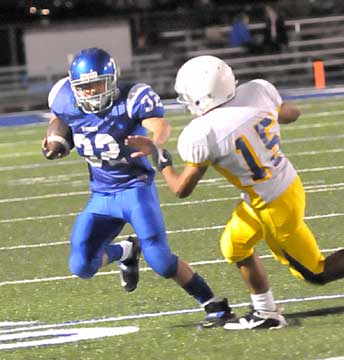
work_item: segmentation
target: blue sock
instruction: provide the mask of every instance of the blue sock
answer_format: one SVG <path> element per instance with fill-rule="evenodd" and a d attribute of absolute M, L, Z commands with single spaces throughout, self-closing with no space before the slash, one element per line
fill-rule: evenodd
<path fill-rule="evenodd" d="M 108 257 L 109 261 L 109 263 L 120 260 L 123 254 L 123 248 L 121 245 L 117 244 L 110 244 L 105 247 L 105 250 L 104 250 Z"/>
<path fill-rule="evenodd" d="M 205 281 L 204 280 L 198 273 L 194 273 L 193 277 L 192 278 L 187 284 L 183 286 L 183 288 L 188 294 L 192 296 L 201 304 L 202 304 L 208 301 L 212 298 L 214 297 L 214 295 L 212 291 Z"/>

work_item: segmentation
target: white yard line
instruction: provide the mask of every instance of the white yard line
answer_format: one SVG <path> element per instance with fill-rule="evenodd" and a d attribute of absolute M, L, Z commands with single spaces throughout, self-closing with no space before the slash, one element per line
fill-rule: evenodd
<path fill-rule="evenodd" d="M 307 114 L 301 115 L 301 117 L 296 123 L 281 127 L 282 135 L 285 131 L 286 132 L 305 129 L 309 130 L 312 129 L 324 128 L 336 126 L 343 126 L 343 121 L 325 121 L 318 123 L 304 124 L 302 123 L 302 119 L 304 119 L 316 117 L 323 117 L 343 115 L 344 111 L 340 110 L 340 111 L 333 112 L 329 113 L 330 112 L 324 112 L 316 114 L 317 115 L 311 114 Z M 184 125 L 180 126 L 176 126 L 172 128 L 175 130 L 180 131 L 186 126 Z"/>
<path fill-rule="evenodd" d="M 32 248 L 36 248 L 62 245 L 69 244 L 69 241 L 60 241 L 58 242 L 45 243 L 35 244 L 23 244 L 12 246 L 4 247 L 0 247 L 0 251 L 14 250 L 21 249 Z M 226 225 L 214 225 L 214 226 L 195 228 L 184 229 L 176 230 L 167 230 L 166 233 L 170 235 L 181 233 L 195 232 L 211 230 L 219 230 L 223 229 Z M 340 217 L 344 216 L 344 213 L 334 213 L 330 214 L 317 215 L 309 216 L 305 216 L 305 220 L 325 219 L 327 218 Z M 129 235 L 120 235 L 117 239 L 125 238 Z M 73 215 L 75 216 L 78 214 L 76 213 Z M 37 220 L 36 218 L 32 220 Z M 27 220 L 27 218 L 24 219 Z"/>
<path fill-rule="evenodd" d="M 318 155 L 335 153 L 339 153 L 344 152 L 344 148 L 336 148 L 334 149 L 320 150 L 302 151 L 294 153 L 286 153 L 287 158 L 288 157 L 301 156 L 311 156 Z"/>
<path fill-rule="evenodd" d="M 53 182 L 55 184 L 60 181 L 69 181 L 73 178 L 84 177 L 85 179 L 84 181 L 86 185 L 87 179 L 87 173 L 81 173 L 79 171 L 78 173 L 55 175 L 51 176 L 27 177 L 25 178 L 17 178 L 14 180 L 9 180 L 8 183 L 10 185 L 26 185 L 45 184 Z M 78 195 L 84 195 L 90 192 L 84 191 L 85 192 L 80 192 L 62 193 L 62 195 L 56 194 L 50 194 L 38 196 L 32 196 L 19 198 L 7 199 L 0 199 L 0 204 L 4 203 L 22 201 L 27 201 L 48 198 L 69 196 L 70 193 L 71 196 Z M 288 156 L 316 155 L 324 153 L 336 153 L 343 152 L 344 148 L 339 149 L 333 149 L 322 151 L 314 151 L 299 153 L 289 154 Z M 297 171 L 302 172 L 324 171 L 331 170 L 342 169 L 343 167 L 336 167 L 326 167 L 310 169 L 300 169 Z M 231 186 L 226 179 L 222 178 L 215 178 L 214 182 L 222 181 Z M 200 183 L 211 182 L 212 178 L 207 180 L 201 180 Z M 165 187 L 166 185 L 162 180 L 159 179 L 155 182 L 158 184 L 163 182 Z M 181 163 L 180 167 L 184 165 Z"/>
<path fill-rule="evenodd" d="M 68 181 L 70 185 L 70 183 L 75 181 L 84 183 L 86 186 L 88 183 L 88 176 L 87 172 L 80 172 L 76 173 L 73 173 L 56 175 L 46 176 L 29 177 L 12 179 L 7 181 L 7 185 L 14 186 L 18 186 L 39 185 L 43 184 L 45 185 L 58 184 L 62 182 Z M 298 172 L 311 172 L 316 171 L 339 170 L 343 169 L 343 166 L 334 166 L 330 167 L 324 167 L 304 169 L 298 169 Z M 213 180 L 213 183 L 221 181 L 226 183 L 229 187 L 233 187 L 223 176 L 218 178 L 214 178 L 203 180 L 201 180 L 201 183 L 211 183 Z M 166 187 L 167 185 L 163 179 L 157 179 L 156 184 Z M 179 164 L 174 166 L 176 169 L 184 167 L 184 164 Z M 71 180 L 76 178 L 82 178 L 79 180 Z"/>
<path fill-rule="evenodd" d="M 53 198 L 85 195 L 89 195 L 89 191 L 84 191 L 82 192 L 75 192 L 56 194 L 50 194 L 38 196 L 25 197 L 21 198 L 5 199 L 1 199 L 0 203 L 7 203 L 16 202 L 37 200 Z M 0 223 L 10 223 L 26 221 L 48 219 L 75 216 L 79 213 L 77 212 L 71 212 L 64 214 L 54 214 L 39 216 L 32 216 L 21 218 L 1 219 Z M 195 205 L 199 204 L 232 200 L 237 200 L 241 197 L 237 196 L 232 197 L 228 197 L 208 199 L 197 200 L 187 201 L 168 203 L 162 203 L 161 207 L 181 206 L 190 205 Z M 334 183 L 336 184 L 313 185 L 305 186 L 306 193 L 322 192 L 331 191 L 339 191 L 343 190 L 344 183 Z M 311 169 L 311 171 L 323 171 L 324 168 Z M 229 188 L 228 187 L 232 186 L 225 183 L 223 187 Z M 325 168 L 327 172 L 327 170 L 332 170 L 329 168 Z M 336 170 L 339 167 L 335 167 Z M 301 169 L 299 172 L 303 172 Z M 307 171 L 310 171 L 308 168 Z"/>
<path fill-rule="evenodd" d="M 283 144 L 300 143 L 319 141 L 325 141 L 327 140 L 332 141 L 338 139 L 340 139 L 344 137 L 344 134 L 339 134 L 335 135 L 317 136 L 315 136 L 302 138 L 298 138 L 288 139 L 282 140 L 282 147 L 283 145 Z"/>
<path fill-rule="evenodd" d="M 55 281 L 53 282 L 74 279 L 78 279 L 78 277 L 74 275 L 65 275 L 63 276 L 58 276 L 42 278 L 27 279 L 7 281 L 0 282 L 0 287 L 3 286 L 15 285 L 26 284 L 39 283 L 48 282 Z M 210 265 L 224 263 L 227 261 L 223 259 L 216 259 L 214 260 L 200 261 L 194 262 L 190 262 L 190 266 L 197 266 Z M 119 274 L 120 270 L 113 270 L 109 271 L 102 271 L 95 274 L 96 277 L 103 276 L 114 275 Z M 322 252 L 325 253 L 329 252 L 331 253 L 338 250 L 343 248 L 336 248 L 332 249 L 323 249 Z M 267 254 L 265 255 L 260 255 L 260 259 L 273 259 L 273 255 Z M 152 271 L 152 269 L 148 267 L 140 268 L 140 272 Z"/>
<path fill-rule="evenodd" d="M 309 124 L 293 124 L 283 128 L 282 132 L 286 131 L 290 131 L 304 129 L 311 130 L 309 129 L 337 126 L 342 126 L 344 122 L 340 121 L 328 121 L 326 122 L 315 123 Z M 310 113 L 302 115 L 302 118 L 325 117 L 342 115 L 344 114 L 344 110 L 337 110 L 339 111 L 326 112 Z M 25 144 L 37 144 L 41 142 L 41 140 L 32 140 L 30 141 L 25 140 L 21 141 L 6 143 L 0 143 L 0 147 L 9 148 L 7 147 L 13 148 Z M 291 139 L 284 140 L 283 143 L 297 142 L 301 142 L 310 141 L 315 141 L 321 139 L 335 138 L 336 136 L 324 136 L 324 137 Z M 22 153 L 11 153 L 10 157 L 14 157 L 27 156 L 33 155 L 36 153 L 30 152 Z M 178 126 L 173 128 L 178 131 L 182 130 L 184 126 Z M 1 154 L 0 158 L 5 158 L 9 156 L 8 154 Z M 176 137 L 172 137 L 169 141 L 175 141 L 178 139 Z M 6 171 L 5 168 L 7 167 L 0 167 L 0 171 Z M 337 139 L 342 137 L 341 135 L 337 135 Z M 38 150 L 36 154 L 40 153 Z M 8 166 L 9 170 L 12 168 Z"/>
<path fill-rule="evenodd" d="M 322 167 L 314 168 L 302 169 L 298 169 L 296 170 L 300 173 L 311 172 L 318 172 L 334 170 L 340 170 L 344 169 L 344 165 L 340 166 L 334 166 Z"/>
<path fill-rule="evenodd" d="M 81 320 L 77 320 L 52 324 L 33 324 L 28 326 L 18 327 L 11 329 L 1 330 L 0 333 L 7 333 L 5 334 L 15 333 L 21 331 L 27 331 L 56 328 L 69 326 L 97 324 L 102 323 L 116 322 L 128 320 L 136 320 L 150 318 L 157 318 L 165 316 L 170 316 L 177 315 L 200 312 L 205 311 L 199 307 L 197 308 L 182 309 L 176 310 L 164 311 L 153 313 L 132 314 L 115 317 L 111 317 L 98 319 Z M 275 301 L 278 304 L 294 303 L 301 302 L 316 301 L 327 300 L 342 299 L 344 298 L 344 294 L 335 294 L 333 295 L 319 295 L 304 297 L 281 299 Z M 250 305 L 249 301 L 244 303 L 231 304 L 231 307 L 236 308 L 246 307 Z M 337 360 L 341 358 L 333 358 Z"/>
<path fill-rule="evenodd" d="M 40 168 L 50 167 L 55 166 L 59 166 L 74 165 L 80 163 L 85 163 L 85 161 L 81 159 L 79 160 L 70 160 L 52 161 L 48 161 L 44 163 L 25 164 L 23 165 L 3 166 L 0 167 L 0 172 L 5 171 L 15 171 L 28 169 L 30 170 Z"/>

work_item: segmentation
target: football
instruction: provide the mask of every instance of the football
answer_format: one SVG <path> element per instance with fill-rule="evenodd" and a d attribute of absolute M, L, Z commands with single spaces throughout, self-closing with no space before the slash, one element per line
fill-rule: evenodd
<path fill-rule="evenodd" d="M 62 120 L 56 117 L 49 124 L 46 132 L 46 136 L 43 141 L 42 148 L 43 154 L 47 159 L 51 160 L 55 159 L 62 158 L 68 155 L 70 151 L 74 146 L 72 132 L 69 126 Z"/>

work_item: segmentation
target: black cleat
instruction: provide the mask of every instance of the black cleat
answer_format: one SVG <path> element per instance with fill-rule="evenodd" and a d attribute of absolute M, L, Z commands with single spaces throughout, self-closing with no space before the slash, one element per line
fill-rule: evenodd
<path fill-rule="evenodd" d="M 287 325 L 287 321 L 278 309 L 273 312 L 268 311 L 256 310 L 252 309 L 252 310 L 242 317 L 235 319 L 230 320 L 224 325 L 224 329 L 229 330 L 243 330 L 248 329 L 252 330 L 259 329 L 278 329 L 283 327 Z"/>
<path fill-rule="evenodd" d="M 232 311 L 228 304 L 228 300 L 225 298 L 220 301 L 212 302 L 205 306 L 206 316 L 204 320 L 201 324 L 203 328 L 208 328 L 221 327 L 225 325 L 225 323 L 232 319 L 236 318 L 235 314 Z"/>
<path fill-rule="evenodd" d="M 119 262 L 120 270 L 120 277 L 121 285 L 127 292 L 131 292 L 135 290 L 137 286 L 139 279 L 139 260 L 141 252 L 141 248 L 138 239 L 135 237 L 129 237 L 127 240 L 133 243 L 130 257 L 123 261 Z"/>

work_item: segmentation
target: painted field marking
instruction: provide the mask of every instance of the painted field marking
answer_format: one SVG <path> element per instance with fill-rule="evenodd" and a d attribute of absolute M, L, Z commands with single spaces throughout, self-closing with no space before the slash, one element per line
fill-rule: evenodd
<path fill-rule="evenodd" d="M 26 348 L 40 346 L 63 344 L 85 340 L 98 339 L 102 338 L 129 334 L 139 331 L 139 328 L 135 326 L 127 326 L 123 327 L 100 327 L 78 328 L 57 329 L 37 330 L 27 330 L 22 332 L 11 334 L 7 332 L 0 336 L 0 351 L 13 349 Z M 38 340 L 31 340 L 36 338 Z"/>
<path fill-rule="evenodd" d="M 27 331 L 49 329 L 54 329 L 62 327 L 86 325 L 95 324 L 99 324 L 111 322 L 116 322 L 130 320 L 138 320 L 148 318 L 158 318 L 166 316 L 170 316 L 200 312 L 204 312 L 204 309 L 200 307 L 196 308 L 182 309 L 177 310 L 163 311 L 155 313 L 132 314 L 115 317 L 104 318 L 98 319 L 82 320 L 70 321 L 61 323 L 49 324 L 43 324 L 35 326 L 26 327 L 18 328 L 11 330 L 6 331 L 6 332 L 6 334 L 13 333 L 20 331 Z M 275 300 L 277 304 L 295 303 L 302 302 L 312 301 L 333 300 L 340 299 L 344 298 L 344 294 L 335 294 L 331 295 L 319 295 L 304 297 Z M 246 307 L 250 305 L 250 301 L 236 304 L 231 303 L 231 307 L 236 308 Z M 0 334 L 5 332 L 5 331 L 0 331 Z"/>
<path fill-rule="evenodd" d="M 0 167 L 0 171 L 11 171 L 21 169 L 40 168 L 52 166 L 63 165 L 69 165 L 74 163 L 80 163 L 82 160 L 61 160 L 63 161 L 58 161 L 50 163 L 48 162 L 43 163 L 29 164 L 13 166 L 4 166 Z M 283 144 L 296 143 L 302 142 L 302 143 L 318 141 L 320 140 L 324 141 L 329 140 L 333 141 L 335 139 L 340 139 L 344 137 L 344 134 L 339 134 L 335 135 L 328 135 L 322 136 L 304 137 L 291 139 L 287 139 L 283 140 Z M 12 146 L 17 144 L 15 143 L 1 143 L 0 147 L 7 147 Z M 169 139 L 169 143 L 177 141 L 178 137 L 172 137 Z M 22 141 L 21 143 L 26 143 L 28 142 Z M 176 151 L 171 152 L 176 154 Z M 311 125 L 307 127 L 308 129 Z"/>
<path fill-rule="evenodd" d="M 16 178 L 15 180 L 11 180 L 7 181 L 8 185 L 13 185 L 11 186 L 20 185 L 31 185 L 45 183 L 53 182 L 55 184 L 60 181 L 69 181 L 74 178 L 83 178 L 86 185 L 88 181 L 87 176 L 87 171 L 79 171 L 75 173 L 64 174 L 49 176 L 40 176 L 34 177 Z M 287 153 L 286 156 L 288 157 L 303 156 L 315 156 L 323 154 L 339 153 L 344 152 L 344 148 L 334 148 L 336 149 L 319 150 L 298 152 L 294 153 Z M 175 167 L 180 168 L 184 166 L 184 164 L 176 164 Z M 77 161 L 84 164 L 84 160 L 81 159 Z M 157 179 L 156 182 L 162 182 L 162 179 Z M 75 164 L 75 161 L 71 161 L 72 164 Z"/>
<path fill-rule="evenodd" d="M 0 330 L 0 351 L 23 348 L 62 344 L 68 343 L 114 336 L 125 335 L 139 331 L 139 327 L 135 326 L 113 327 L 76 327 L 74 326 L 101 324 L 111 322 L 117 322 L 127 320 L 136 320 L 150 318 L 157 318 L 165 316 L 169 316 L 194 313 L 204 311 L 202 308 L 192 308 L 190 309 L 184 309 L 168 311 L 164 311 L 156 313 L 149 313 L 126 315 L 118 317 L 113 317 L 98 319 L 80 320 L 51 324 L 33 324 L 30 322 L 22 322 L 12 323 L 14 328 L 4 330 Z M 277 304 L 281 304 L 301 302 L 340 299 L 344 298 L 344 294 L 336 294 L 332 295 L 325 295 L 275 300 Z M 231 305 L 232 308 L 238 308 L 247 306 L 251 303 L 245 302 Z M 21 327 L 19 325 L 31 325 Z M 3 323 L 0 323 L 1 327 Z"/>
<path fill-rule="evenodd" d="M 0 286 L 6 286 L 22 284 L 26 284 L 46 282 L 55 281 L 53 282 L 74 279 L 78 279 L 78 277 L 74 275 L 66 275 L 64 276 L 58 276 L 42 278 L 27 279 L 21 280 L 6 281 L 0 282 Z M 191 262 L 190 263 L 191 266 L 197 266 L 217 264 L 224 263 L 227 261 L 223 259 L 214 259 L 216 260 L 211 260 Z M 112 275 L 121 273 L 120 270 L 111 270 L 109 271 L 101 271 L 95 274 L 94 277 Z M 336 248 L 334 249 L 323 249 L 322 251 L 323 253 L 332 252 L 342 249 L 343 248 Z M 273 255 L 267 254 L 265 255 L 260 255 L 260 259 L 273 259 Z M 148 267 L 143 267 L 145 268 L 140 268 L 140 272 L 152 271 L 152 269 Z"/>

